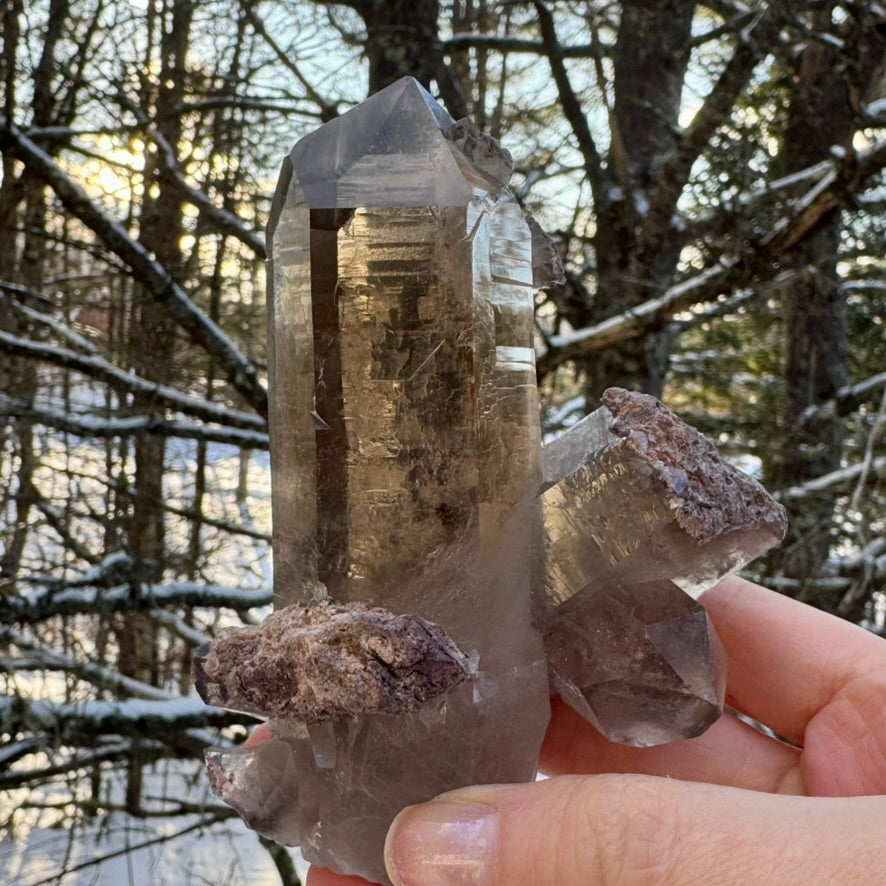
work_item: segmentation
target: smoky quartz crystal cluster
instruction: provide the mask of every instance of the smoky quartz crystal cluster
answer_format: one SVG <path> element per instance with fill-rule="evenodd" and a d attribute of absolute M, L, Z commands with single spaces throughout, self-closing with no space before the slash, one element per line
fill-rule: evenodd
<path fill-rule="evenodd" d="M 542 448 L 533 349 L 533 293 L 562 274 L 556 248 L 506 189 L 513 164 L 508 153 L 465 120 L 454 122 L 415 80 L 406 77 L 298 142 L 283 165 L 269 225 L 270 402 L 276 610 L 260 626 L 228 629 L 194 657 L 195 684 L 205 701 L 269 719 L 272 739 L 253 747 L 211 751 L 206 757 L 213 788 L 251 827 L 326 867 L 386 884 L 382 853 L 387 827 L 402 807 L 467 784 L 526 781 L 534 778 L 552 689 L 611 740 L 645 746 L 698 735 L 720 716 L 723 704 L 726 658 L 697 596 L 724 574 L 743 565 L 783 538 L 784 512 L 759 485 L 720 459 L 713 445 L 651 397 L 610 388 L 600 409 Z"/>

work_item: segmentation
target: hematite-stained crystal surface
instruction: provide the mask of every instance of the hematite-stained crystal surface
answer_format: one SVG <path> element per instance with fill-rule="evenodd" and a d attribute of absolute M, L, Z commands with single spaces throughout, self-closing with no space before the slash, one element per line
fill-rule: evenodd
<path fill-rule="evenodd" d="M 542 465 L 533 346 L 533 291 L 561 273 L 557 249 L 507 192 L 511 156 L 465 120 L 455 124 L 417 83 L 407 77 L 300 141 L 284 162 L 269 228 L 270 359 L 275 589 L 279 610 L 260 628 L 233 629 L 195 657 L 195 681 L 205 700 L 270 716 L 272 739 L 254 748 L 211 752 L 206 759 L 213 787 L 252 827 L 327 867 L 387 884 L 381 853 L 387 826 L 401 808 L 465 784 L 530 780 L 548 718 L 548 683 L 594 725 L 615 741 L 645 745 L 697 735 L 722 712 L 726 662 L 715 632 L 694 595 L 781 539 L 784 515 L 762 489 L 723 463 L 712 446 L 651 398 L 612 389 L 603 408 L 546 448 Z"/>

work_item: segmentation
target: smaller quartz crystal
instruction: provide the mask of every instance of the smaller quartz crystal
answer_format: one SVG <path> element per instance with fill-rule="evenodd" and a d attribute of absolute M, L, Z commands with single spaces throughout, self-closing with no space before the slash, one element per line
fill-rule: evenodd
<path fill-rule="evenodd" d="M 721 458 L 713 444 L 650 396 L 612 387 L 603 394 L 603 406 L 545 448 L 543 496 L 547 557 L 546 584 L 541 606 L 552 687 L 610 740 L 642 747 L 699 735 L 718 718 L 723 708 L 726 660 L 715 631 L 696 598 L 726 573 L 738 569 L 780 541 L 786 530 L 785 510 L 757 483 Z"/>
<path fill-rule="evenodd" d="M 563 699 L 611 741 L 636 746 L 648 746 L 700 735 L 723 713 L 727 656 L 703 607 L 670 581 L 654 581 L 625 586 L 614 585 L 584 598 L 555 621 L 545 640 L 553 685 Z"/>

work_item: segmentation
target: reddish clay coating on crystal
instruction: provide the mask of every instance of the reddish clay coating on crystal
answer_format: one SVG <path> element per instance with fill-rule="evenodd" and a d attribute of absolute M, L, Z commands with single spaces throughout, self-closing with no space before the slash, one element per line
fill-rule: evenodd
<path fill-rule="evenodd" d="M 653 468 L 668 489 L 671 509 L 679 526 L 695 541 L 704 543 L 724 533 L 754 529 L 768 529 L 780 539 L 788 528 L 784 508 L 777 504 L 761 485 L 724 460 L 712 442 L 676 416 L 662 403 L 652 396 L 611 387 L 603 393 L 602 402 L 613 415 L 610 431 L 613 435 L 624 438 Z"/>
<path fill-rule="evenodd" d="M 439 626 L 413 615 L 396 615 L 380 607 L 371 608 L 359 603 L 335 605 L 323 602 L 309 605 L 292 605 L 270 614 L 261 625 L 227 629 L 194 658 L 194 683 L 205 702 L 277 719 L 296 719 L 308 724 L 360 713 L 405 713 L 438 696 L 469 678 L 468 660 Z"/>

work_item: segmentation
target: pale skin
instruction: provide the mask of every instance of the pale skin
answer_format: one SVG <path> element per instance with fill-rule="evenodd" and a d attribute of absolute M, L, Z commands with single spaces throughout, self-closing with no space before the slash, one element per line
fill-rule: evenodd
<path fill-rule="evenodd" d="M 863 630 L 736 577 L 727 577 L 702 598 L 729 655 L 727 703 L 802 746 L 802 750 L 772 740 L 731 716 L 724 716 L 702 737 L 646 750 L 611 745 L 566 706 L 556 701 L 542 753 L 542 769 L 551 779 L 526 785 L 470 787 L 405 810 L 393 824 L 386 846 L 387 872 L 397 886 L 586 886 L 603 883 L 624 886 L 728 886 L 751 883 L 806 886 L 886 883 L 883 849 L 886 844 L 886 641 Z M 365 881 L 314 868 L 307 886 L 363 886 Z"/>

